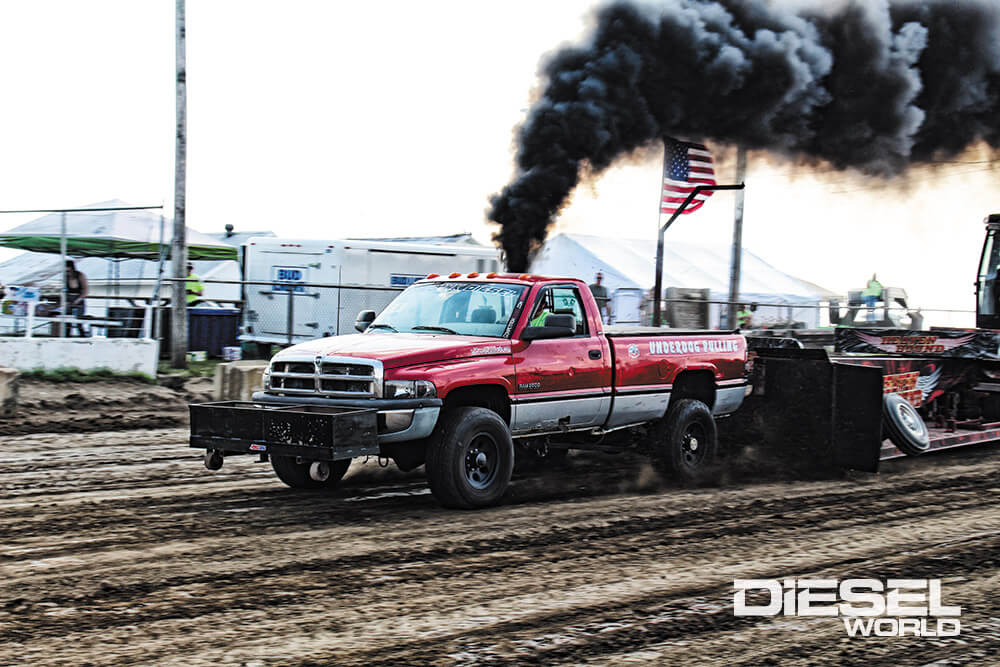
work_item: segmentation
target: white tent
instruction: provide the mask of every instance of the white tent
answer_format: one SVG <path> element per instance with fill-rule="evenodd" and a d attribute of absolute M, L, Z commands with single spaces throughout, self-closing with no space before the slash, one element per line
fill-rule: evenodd
<path fill-rule="evenodd" d="M 547 240 L 535 255 L 530 269 L 536 274 L 580 278 L 590 284 L 598 270 L 604 274 L 604 283 L 611 295 L 619 288 L 639 288 L 648 294 L 653 287 L 656 250 L 655 239 L 625 239 L 573 234 L 559 234 Z M 791 320 L 804 322 L 807 327 L 819 326 L 819 303 L 835 297 L 835 293 L 781 271 L 744 249 L 741 262 L 740 301 L 782 305 L 775 307 L 759 307 L 754 316 L 755 325 Z M 705 246 L 672 242 L 668 239 L 664 246 L 662 287 L 709 288 L 712 301 L 728 301 L 731 250 L 729 246 Z M 712 305 L 712 326 L 720 326 L 722 306 Z"/>

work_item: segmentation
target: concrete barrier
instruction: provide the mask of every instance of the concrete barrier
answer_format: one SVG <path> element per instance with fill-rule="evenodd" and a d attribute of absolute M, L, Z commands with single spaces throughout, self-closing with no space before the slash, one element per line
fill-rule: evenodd
<path fill-rule="evenodd" d="M 154 339 L 94 338 L 0 338 L 0 364 L 23 371 L 36 370 L 48 371 L 66 368 L 72 368 L 87 371 L 106 369 L 119 373 L 139 372 L 152 378 L 156 378 L 159 344 Z"/>
<path fill-rule="evenodd" d="M 214 380 L 213 395 L 214 400 L 228 400 L 249 401 L 255 391 L 260 391 L 263 387 L 263 374 L 269 362 L 262 360 L 242 360 L 219 364 L 216 368 Z"/>
<path fill-rule="evenodd" d="M 17 405 L 19 386 L 19 371 L 15 369 L 11 368 L 0 367 L 0 417 L 10 417 L 15 415 Z"/>

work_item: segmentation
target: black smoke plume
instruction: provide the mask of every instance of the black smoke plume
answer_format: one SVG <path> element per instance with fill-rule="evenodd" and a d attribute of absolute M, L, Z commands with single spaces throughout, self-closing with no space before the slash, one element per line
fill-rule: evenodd
<path fill-rule="evenodd" d="M 901 173 L 910 165 L 950 158 L 977 142 L 1000 148 L 1000 2 L 996 0 L 859 0 L 792 6 L 755 0 L 671 0 L 653 4 L 613 3 L 598 10 L 590 43 L 557 51 L 543 64 L 541 95 L 518 132 L 515 179 L 491 199 L 489 218 L 502 226 L 494 238 L 505 248 L 509 270 L 525 271 L 531 251 L 544 240 L 548 226 L 578 182 L 583 168 L 597 175 L 620 156 L 669 136 L 741 145 L 801 160 L 829 162 L 833 166 L 885 177 Z"/>

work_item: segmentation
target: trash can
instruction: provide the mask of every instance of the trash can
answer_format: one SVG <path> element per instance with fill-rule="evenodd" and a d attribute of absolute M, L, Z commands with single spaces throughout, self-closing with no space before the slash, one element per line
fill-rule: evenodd
<path fill-rule="evenodd" d="M 107 319 L 121 322 L 123 326 L 109 326 L 107 329 L 107 338 L 140 338 L 144 323 L 145 309 L 141 307 L 109 307 L 107 310 Z"/>
<path fill-rule="evenodd" d="M 239 310 L 230 308 L 188 308 L 189 324 L 188 351 L 205 351 L 209 357 L 220 358 L 222 354 L 222 347 L 238 345 L 237 339 L 239 320 Z"/>

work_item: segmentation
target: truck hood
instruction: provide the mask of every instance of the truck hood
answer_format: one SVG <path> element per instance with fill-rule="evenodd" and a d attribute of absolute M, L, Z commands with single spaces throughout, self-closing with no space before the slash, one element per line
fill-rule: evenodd
<path fill-rule="evenodd" d="M 291 357 L 340 356 L 355 357 L 379 360 L 386 369 L 477 356 L 511 354 L 511 342 L 507 339 L 440 334 L 374 333 L 323 338 L 292 346 L 275 355 L 275 360 Z"/>

